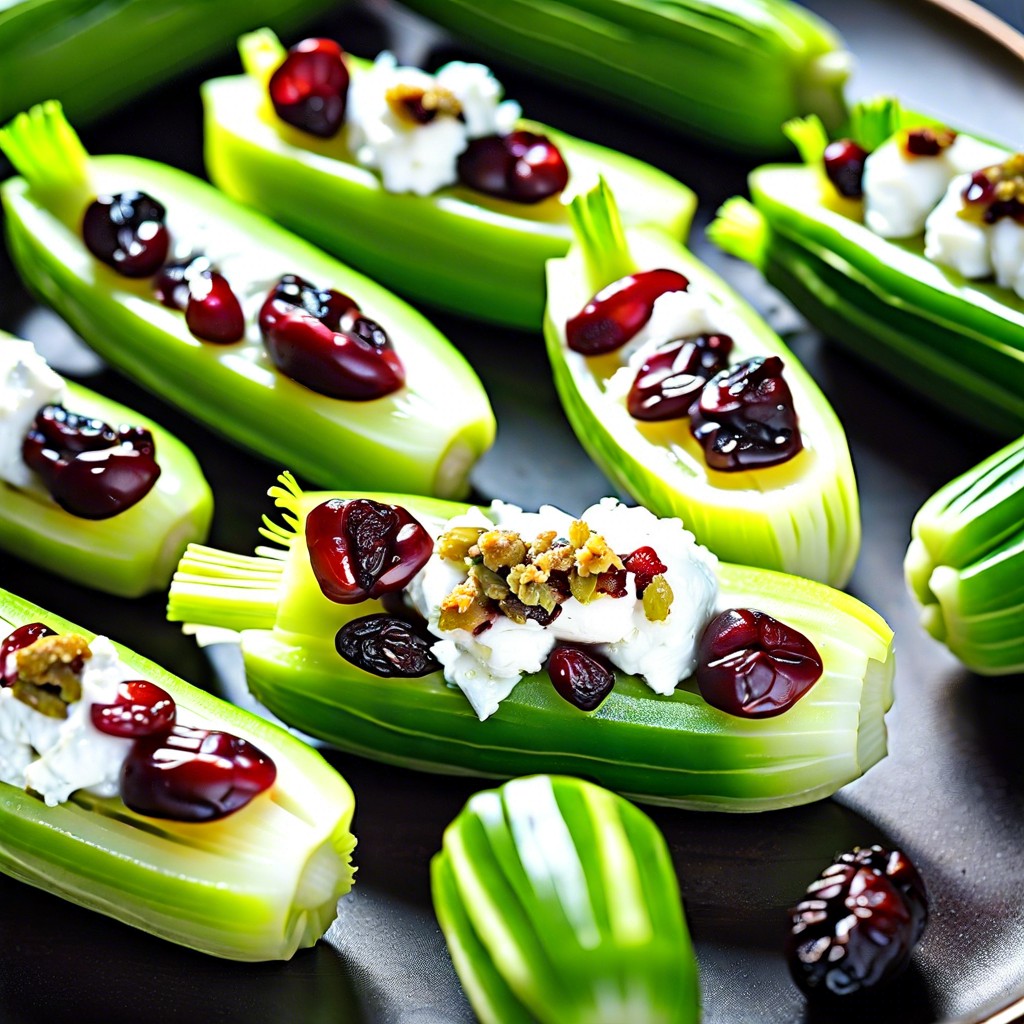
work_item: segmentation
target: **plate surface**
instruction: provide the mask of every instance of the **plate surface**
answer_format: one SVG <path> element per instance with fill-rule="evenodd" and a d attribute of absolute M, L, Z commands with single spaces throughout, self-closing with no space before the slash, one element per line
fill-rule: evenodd
<path fill-rule="evenodd" d="M 838 1018 L 813 1015 L 790 982 L 780 950 L 786 909 L 837 851 L 877 841 L 902 846 L 915 859 L 929 887 L 933 915 L 910 976 L 870 1013 L 874 1024 L 983 1021 L 1024 993 L 1024 798 L 1017 723 L 1024 719 L 1024 687 L 974 677 L 920 630 L 899 571 L 914 511 L 937 486 L 993 450 L 997 445 L 825 344 L 748 268 L 719 255 L 702 240 L 702 229 L 722 199 L 743 190 L 748 164 L 697 148 L 628 115 L 544 88 L 512 68 L 497 70 L 531 116 L 647 158 L 691 184 L 702 198 L 693 247 L 751 298 L 785 336 L 828 394 L 847 428 L 862 489 L 865 545 L 850 591 L 883 613 L 898 632 L 897 700 L 889 720 L 891 756 L 832 800 L 790 811 L 740 817 L 653 810 L 672 848 L 700 961 L 706 1024 L 810 1024 Z M 330 753 L 357 793 L 358 883 L 324 942 L 286 964 L 236 965 L 181 950 L 5 878 L 0 878 L 0 1021 L 11 1024 L 175 1022 L 459 1024 L 473 1019 L 452 968 L 429 901 L 428 862 L 446 825 L 478 783 L 424 775 Z M 1012 141 L 1024 137 L 1019 65 L 996 44 L 927 4 L 910 0 L 819 0 L 809 3 L 841 28 L 858 60 L 855 95 L 890 91 L 964 126 Z M 502 424 L 498 444 L 473 474 L 477 493 L 533 507 L 547 501 L 578 511 L 610 489 L 573 439 L 553 392 L 540 339 L 437 314 L 435 320 L 477 365 Z M 212 543 L 238 552 L 253 548 L 265 490 L 279 468 L 238 452 L 96 362 L 53 316 L 32 306 L 5 257 L 0 255 L 0 326 L 35 339 L 60 369 L 158 419 L 198 452 L 218 498 Z M 162 597 L 130 602 L 96 596 L 0 555 L 0 583 L 95 630 L 106 632 L 189 679 L 245 702 L 235 650 L 213 647 L 208 661 L 164 619 Z M 95 152 L 131 152 L 201 171 L 198 73 L 109 117 L 83 135 Z M 444 45 L 432 53 L 414 21 L 377 3 L 373 14 L 357 8 L 316 29 L 367 55 L 390 43 L 407 59 L 438 60 L 469 51 Z M 237 65 L 229 58 L 205 71 L 231 74 Z"/>

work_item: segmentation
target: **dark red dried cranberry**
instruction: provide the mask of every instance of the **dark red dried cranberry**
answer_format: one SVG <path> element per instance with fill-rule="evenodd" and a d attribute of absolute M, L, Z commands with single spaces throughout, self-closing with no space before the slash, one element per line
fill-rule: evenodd
<path fill-rule="evenodd" d="M 810 997 L 850 997 L 891 980 L 908 967 L 914 947 L 922 935 L 928 916 L 926 891 L 918 871 L 903 853 L 874 846 L 842 854 L 808 887 L 806 897 L 790 913 L 790 933 L 786 944 L 791 973 L 798 986 Z"/>
<path fill-rule="evenodd" d="M 535 621 L 540 625 L 546 627 L 552 624 L 561 614 L 561 605 L 557 604 L 549 611 L 542 606 L 526 604 L 514 595 L 510 594 L 500 601 L 500 607 L 506 616 L 518 622 L 529 620 Z M 490 628 L 490 622 L 488 621 L 485 628 Z"/>
<path fill-rule="evenodd" d="M 628 591 L 627 584 L 627 573 L 625 568 L 621 569 L 611 569 L 597 576 L 596 592 L 616 599 L 627 596 Z"/>
<path fill-rule="evenodd" d="M 550 679 L 557 693 L 580 710 L 588 712 L 596 709 L 610 693 L 615 683 L 615 673 L 608 663 L 599 656 L 574 647 L 559 645 L 553 650 L 549 658 L 547 668 Z"/>
<path fill-rule="evenodd" d="M 155 298 L 166 307 L 183 311 L 187 307 L 190 294 L 188 277 L 210 268 L 210 262 L 205 256 L 197 255 L 189 259 L 165 265 L 155 277 L 153 284 Z"/>
<path fill-rule="evenodd" d="M 31 622 L 16 628 L 6 636 L 0 644 L 0 686 L 12 686 L 17 680 L 18 676 L 16 664 L 13 655 L 43 637 L 56 635 L 54 631 L 41 622 Z"/>
<path fill-rule="evenodd" d="M 546 136 L 520 129 L 505 136 L 492 135 L 472 140 L 458 159 L 457 172 L 460 183 L 486 194 L 520 203 L 536 203 L 564 191 L 570 175 L 560 151 Z"/>
<path fill-rule="evenodd" d="M 287 123 L 319 137 L 327 138 L 336 134 L 344 121 L 349 79 L 342 49 L 335 41 L 321 38 L 309 38 L 290 48 L 284 61 L 270 77 L 269 94 L 277 116 Z"/>
<path fill-rule="evenodd" d="M 598 292 L 577 315 L 568 320 L 566 327 L 567 344 L 574 351 L 590 356 L 604 354 L 617 350 L 635 336 L 650 318 L 655 300 L 667 292 L 688 290 L 689 283 L 686 277 L 672 270 L 659 269 L 642 272 L 619 279 Z"/>
<path fill-rule="evenodd" d="M 323 291 L 294 275 L 286 275 L 270 292 L 260 311 L 259 322 L 266 350 L 275 366 L 289 377 L 319 393 L 346 400 L 372 400 L 393 392 L 403 385 L 405 378 L 404 368 L 384 329 L 373 320 L 360 315 L 358 308 L 348 296 L 332 290 Z"/>
<path fill-rule="evenodd" d="M 659 421 L 685 417 L 707 381 L 728 366 L 728 359 L 733 347 L 733 338 L 724 334 L 703 334 L 698 336 L 672 341 L 653 352 L 641 366 L 627 396 L 627 407 L 632 417 L 646 421 Z"/>
<path fill-rule="evenodd" d="M 305 535 L 312 570 L 325 596 L 338 603 L 351 604 L 402 589 L 425 564 L 433 551 L 433 542 L 424 527 L 402 506 L 384 504 L 368 498 L 327 500 L 312 510 L 306 518 Z"/>
<path fill-rule="evenodd" d="M 406 621 L 387 614 L 374 614 L 352 620 L 340 628 L 336 635 L 335 647 L 342 658 L 369 673 L 383 677 L 418 677 L 438 670 L 442 667 L 430 651 L 433 641 L 416 630 Z"/>
<path fill-rule="evenodd" d="M 824 150 L 824 167 L 826 175 L 839 194 L 847 198 L 858 199 L 863 198 L 863 175 L 865 162 L 868 155 L 865 149 L 849 138 L 831 142 Z"/>
<path fill-rule="evenodd" d="M 648 545 L 637 549 L 623 559 L 624 568 L 628 571 L 634 573 L 637 597 L 641 597 L 655 576 L 663 574 L 667 571 L 667 567 L 659 558 L 655 550 Z"/>
<path fill-rule="evenodd" d="M 690 409 L 690 430 L 702 447 L 709 467 L 722 471 L 733 471 L 777 465 L 790 459 L 803 449 L 791 391 L 783 376 L 783 362 L 778 356 L 750 358 L 715 376 L 705 385 L 697 402 Z"/>
<path fill-rule="evenodd" d="M 204 341 L 221 344 L 230 344 L 238 341 L 244 336 L 245 322 L 240 302 L 226 279 L 216 271 L 206 270 L 189 282 L 189 296 L 186 307 L 186 323 L 191 333 Z"/>
<path fill-rule="evenodd" d="M 105 519 L 125 511 L 147 495 L 160 476 L 161 470 L 155 459 L 155 445 L 151 432 L 146 428 L 123 426 L 116 430 L 101 420 L 80 416 L 56 405 L 49 405 L 38 413 L 22 445 L 22 456 L 25 463 L 38 474 L 56 502 L 68 512 L 85 519 Z"/>
<path fill-rule="evenodd" d="M 91 253 L 123 276 L 134 278 L 151 276 L 160 268 L 166 259 L 169 247 L 169 235 L 165 226 L 165 207 L 145 193 L 130 191 L 111 195 L 98 196 L 89 206 L 84 215 L 82 228 L 83 240 Z"/>
<path fill-rule="evenodd" d="M 133 811 L 151 817 L 190 822 L 202 822 L 222 818 L 238 810 L 272 785 L 276 777 L 276 767 L 270 758 L 249 741 L 224 732 L 174 725 L 170 730 L 139 738 L 134 743 L 122 767 L 120 785 L 122 801 Z"/>
<path fill-rule="evenodd" d="M 930 127 L 921 127 L 905 131 L 904 139 L 904 149 L 908 155 L 923 157 L 934 157 L 950 146 L 956 138 L 956 133 L 950 130 Z"/>
<path fill-rule="evenodd" d="M 98 730 L 112 736 L 135 739 L 168 730 L 175 723 L 176 707 L 173 697 L 160 687 L 146 680 L 132 680 L 119 683 L 116 701 L 111 704 L 93 704 L 90 708 L 91 721 Z"/>
<path fill-rule="evenodd" d="M 761 611 L 746 608 L 727 610 L 714 618 L 706 627 L 699 643 L 696 680 L 702 696 L 711 705 L 731 715 L 749 718 L 762 718 L 781 714 L 801 698 L 822 675 L 823 667 L 820 655 L 811 641 L 797 630 Z"/>

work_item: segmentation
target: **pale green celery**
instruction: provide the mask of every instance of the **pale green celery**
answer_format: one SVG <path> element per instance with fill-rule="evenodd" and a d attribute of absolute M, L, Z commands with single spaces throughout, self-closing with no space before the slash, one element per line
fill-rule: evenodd
<path fill-rule="evenodd" d="M 1024 671 L 1024 438 L 1019 439 L 940 489 L 924 504 L 915 517 L 904 567 L 909 587 L 920 605 L 922 625 L 973 671 L 988 675 L 1005 675 Z"/>
<path fill-rule="evenodd" d="M 308 512 L 323 500 L 352 496 L 329 492 L 302 493 L 287 473 L 271 493 L 284 514 L 284 525 L 265 519 L 264 536 L 284 550 L 247 559 L 192 548 L 170 588 L 168 618 L 194 627 L 227 626 L 238 631 L 250 689 L 272 712 L 289 724 L 353 753 L 422 770 L 503 777 L 540 771 L 579 773 L 646 802 L 731 811 L 761 810 L 818 800 L 859 776 L 886 753 L 884 714 L 892 702 L 892 633 L 882 619 L 856 600 L 820 584 L 773 572 L 725 564 L 719 565 L 720 607 L 758 607 L 804 632 L 821 652 L 825 669 L 822 679 L 794 707 L 776 718 L 759 721 L 728 716 L 710 707 L 687 680 L 669 697 L 656 696 L 639 678 L 618 674 L 615 688 L 596 713 L 583 715 L 557 695 L 544 671 L 524 678 L 491 718 L 481 724 L 460 690 L 446 685 L 441 672 L 418 678 L 379 679 L 342 660 L 334 648 L 335 632 L 351 618 L 382 611 L 379 601 L 343 606 L 324 597 L 311 570 L 302 525 Z M 361 495 L 401 505 L 433 529 L 467 506 L 406 495 Z"/>
<path fill-rule="evenodd" d="M 622 229 L 610 190 L 603 183 L 572 201 L 577 241 L 565 259 L 548 261 L 548 301 L 544 330 L 556 386 L 570 422 L 584 448 L 617 486 L 660 516 L 679 516 L 698 539 L 726 560 L 774 569 L 840 586 L 848 579 L 860 546 L 860 516 L 856 482 L 843 428 L 824 395 L 783 342 L 737 294 L 678 243 L 654 229 Z M 598 291 L 629 272 L 658 268 L 677 269 L 709 302 L 720 328 L 734 338 L 733 363 L 752 356 L 781 356 L 804 440 L 804 451 L 777 467 L 726 473 L 710 469 L 686 419 L 647 424 L 631 418 L 620 390 L 609 392 L 609 382 L 621 365 L 617 354 L 589 358 L 568 348 L 564 326 Z"/>
<path fill-rule="evenodd" d="M 624 800 L 595 785 L 577 779 L 540 775 L 512 780 L 498 789 L 475 794 L 445 832 L 443 847 L 431 863 L 434 906 L 457 971 L 472 1004 L 483 1024 L 622 1024 L 628 1020 L 651 1024 L 696 1024 L 700 1013 L 696 959 L 685 923 L 675 870 L 664 839 L 650 819 Z"/>
<path fill-rule="evenodd" d="M 120 656 L 142 677 L 164 688 L 193 721 L 243 737 L 271 756 L 278 770 L 273 787 L 237 812 L 219 821 L 195 824 L 149 818 L 128 810 L 119 799 L 101 799 L 80 791 L 68 802 L 51 808 L 28 792 L 0 782 L 0 871 L 165 939 L 217 956 L 250 961 L 289 958 L 298 948 L 313 945 L 335 918 L 337 899 L 352 887 L 351 853 L 356 842 L 350 830 L 354 801 L 348 785 L 315 751 L 276 726 L 197 689 L 118 644 Z M 58 632 L 76 631 L 91 639 L 93 634 L 10 594 L 0 590 L 0 637 L 26 622 L 42 621 Z"/>

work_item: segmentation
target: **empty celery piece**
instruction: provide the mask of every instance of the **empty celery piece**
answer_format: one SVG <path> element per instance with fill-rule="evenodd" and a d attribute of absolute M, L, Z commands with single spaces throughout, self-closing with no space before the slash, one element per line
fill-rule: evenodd
<path fill-rule="evenodd" d="M 942 642 L 970 669 L 989 676 L 1024 672 L 1024 444 L 1022 437 L 944 486 L 926 501 L 915 517 L 904 567 L 908 585 L 921 606 L 920 622 L 931 635 Z"/>
<path fill-rule="evenodd" d="M 352 887 L 350 856 L 356 841 L 349 830 L 355 801 L 347 784 L 315 751 L 280 728 L 188 684 L 153 663 L 118 645 L 120 657 L 144 678 L 162 688 L 206 727 L 225 729 L 255 744 L 273 759 L 278 772 L 273 786 L 240 810 L 218 821 L 199 824 L 149 818 L 128 810 L 119 798 L 103 799 L 82 792 L 54 808 L 17 787 L 0 783 L 0 871 L 171 941 L 221 957 L 252 961 L 289 958 L 298 948 L 313 945 L 335 918 L 337 899 Z M 58 632 L 79 632 L 89 640 L 95 635 L 5 591 L 0 591 L 0 638 L 26 623 L 40 621 Z"/>
<path fill-rule="evenodd" d="M 580 779 L 540 775 L 512 780 L 499 788 L 475 794 L 445 831 L 443 847 L 431 863 L 434 908 L 463 986 L 482 1024 L 588 1024 L 642 1021 L 646 1024 L 697 1024 L 700 1011 L 696 960 L 685 922 L 674 867 L 662 834 L 648 817 L 617 795 Z"/>
<path fill-rule="evenodd" d="M 676 241 L 653 229 L 623 229 L 613 197 L 604 183 L 571 203 L 578 240 L 566 258 L 549 262 L 545 335 L 557 390 L 579 441 L 610 479 L 657 515 L 678 515 L 699 540 L 725 560 L 756 565 L 841 586 L 848 580 L 860 548 L 861 528 L 856 481 L 843 428 L 823 393 L 782 341 L 736 293 Z M 727 473 L 709 468 L 701 446 L 692 438 L 687 418 L 650 423 L 632 418 L 622 397 L 608 392 L 609 378 L 621 368 L 617 355 L 587 356 L 568 348 L 565 326 L 600 289 L 631 273 L 665 268 L 682 273 L 706 300 L 735 342 L 733 364 L 754 355 L 782 357 L 805 449 L 781 465 Z"/>
<path fill-rule="evenodd" d="M 69 411 L 98 419 L 112 425 L 126 424 L 148 428 L 154 437 L 156 457 L 161 473 L 151 491 L 136 504 L 109 519 L 87 520 L 62 509 L 41 487 L 21 488 L 0 481 L 0 546 L 27 561 L 86 586 L 128 598 L 166 587 L 186 545 L 206 538 L 213 510 L 212 493 L 194 456 L 182 442 L 145 416 L 68 380 L 66 404 Z M 0 331 L 0 346 L 16 340 Z"/>
<path fill-rule="evenodd" d="M 219 626 L 237 630 L 252 693 L 285 722 L 347 751 L 422 770 L 503 777 L 547 771 L 578 773 L 642 801 L 706 809 L 749 811 L 789 806 L 823 798 L 863 773 L 886 753 L 884 714 L 892 702 L 892 632 L 879 615 L 851 597 L 823 585 L 774 572 L 725 564 L 719 565 L 719 606 L 759 608 L 807 635 L 823 657 L 824 675 L 800 701 L 782 715 L 761 721 L 727 715 L 708 705 L 687 680 L 669 697 L 656 696 L 640 678 L 618 673 L 614 689 L 595 713 L 583 715 L 555 692 L 546 672 L 525 676 L 486 722 L 481 723 L 462 692 L 446 684 L 440 671 L 420 678 L 379 678 L 341 659 L 335 648 L 335 634 L 347 620 L 384 610 L 376 599 L 343 606 L 325 598 L 311 569 L 303 528 L 307 513 L 329 498 L 356 496 L 325 492 L 303 493 L 287 473 L 270 492 L 283 511 L 283 524 L 266 519 L 263 534 L 274 542 L 252 558 L 192 545 L 182 560 L 169 592 L 169 619 L 199 626 Z M 362 495 L 401 505 L 434 530 L 468 506 L 415 496 Z"/>
<path fill-rule="evenodd" d="M 534 205 L 499 200 L 458 184 L 428 196 L 388 193 L 376 172 L 357 165 L 350 153 L 345 132 L 324 140 L 289 125 L 276 116 L 267 95 L 267 81 L 287 52 L 270 30 L 263 30 L 242 37 L 238 45 L 248 74 L 209 81 L 203 87 L 206 162 L 212 179 L 223 191 L 259 209 L 405 295 L 462 313 L 535 331 L 544 313 L 544 261 L 565 254 L 573 236 L 563 207 L 555 197 Z M 604 173 L 627 199 L 623 214 L 629 223 L 656 223 L 675 238 L 685 238 L 695 205 L 694 193 L 670 176 L 634 158 L 525 120 L 520 127 L 548 136 L 560 149 L 570 172 L 569 192 Z M 372 63 L 346 54 L 346 63 L 354 79 L 369 72 Z"/>
<path fill-rule="evenodd" d="M 392 487 L 451 496 L 465 493 L 470 467 L 494 439 L 494 419 L 481 383 L 464 359 L 425 318 L 386 290 L 200 180 L 166 165 L 126 156 L 89 157 L 56 103 L 47 103 L 19 117 L 0 132 L 0 146 L 23 176 L 7 180 L 1 189 L 12 258 L 29 287 L 67 319 L 110 364 L 228 438 L 323 485 Z M 155 298 L 152 280 L 123 277 L 94 257 L 82 242 L 82 214 L 97 194 L 143 190 L 166 207 L 170 233 L 181 244 L 199 244 L 213 263 L 232 258 L 241 279 L 231 283 L 252 293 L 244 300 L 248 329 L 245 339 L 231 344 L 207 344 L 192 334 L 181 311 L 168 308 Z M 269 288 L 284 274 L 297 274 L 320 287 L 342 291 L 387 331 L 406 372 L 405 386 L 371 401 L 350 401 L 315 392 L 274 367 L 252 320 Z"/>

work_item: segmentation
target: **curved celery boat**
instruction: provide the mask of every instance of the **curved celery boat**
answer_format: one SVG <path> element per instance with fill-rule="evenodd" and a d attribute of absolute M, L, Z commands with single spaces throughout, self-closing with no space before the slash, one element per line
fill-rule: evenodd
<path fill-rule="evenodd" d="M 0 546 L 26 561 L 81 584 L 124 597 L 134 597 L 166 587 L 187 544 L 202 541 L 208 534 L 213 508 L 212 493 L 194 456 L 182 442 L 145 416 L 70 381 L 66 383 L 70 410 L 114 424 L 128 423 L 148 428 L 153 433 L 161 473 L 152 490 L 138 503 L 113 518 L 89 521 L 64 510 L 43 491 L 20 489 L 0 480 Z M 11 337 L 0 331 L 0 347 Z"/>
<path fill-rule="evenodd" d="M 777 125 L 796 114 L 816 112 L 831 124 L 843 118 L 842 89 L 852 63 L 833 27 L 790 0 L 562 0 L 503 0 L 499 3 L 481 3 L 476 0 L 407 0 L 409 6 L 438 22 L 459 37 L 472 39 L 506 60 L 521 62 L 558 85 L 570 84 L 590 95 L 599 95 L 633 113 L 651 117 L 718 144 L 746 153 L 779 153 L 786 146 Z"/>
<path fill-rule="evenodd" d="M 804 154 L 805 164 L 769 165 L 754 170 L 749 179 L 752 203 L 735 197 L 725 204 L 707 233 L 721 248 L 753 264 L 815 324 L 862 359 L 871 362 L 942 407 L 1005 437 L 1024 431 L 1024 300 L 992 283 L 971 280 L 924 257 L 923 237 L 895 242 L 873 233 L 859 219 L 859 208 L 839 203 L 823 190 L 820 160 L 828 136 L 812 119 L 787 128 Z M 864 143 L 871 149 L 899 127 L 929 120 L 901 110 L 891 101 L 877 102 L 856 113 L 854 125 L 872 118 L 889 121 L 888 128 Z"/>
<path fill-rule="evenodd" d="M 697 1024 L 700 1012 L 696 959 L 685 923 L 675 870 L 665 840 L 651 820 L 628 802 L 591 783 L 571 778 L 542 775 L 510 781 L 500 788 L 475 794 L 445 831 L 443 847 L 431 862 L 433 904 L 462 984 L 482 1024 L 555 1024 L 642 1021 L 646 1024 Z"/>
<path fill-rule="evenodd" d="M 143 817 L 127 809 L 119 799 L 102 799 L 83 793 L 52 809 L 23 790 L 0 782 L 0 871 L 163 938 L 213 955 L 240 960 L 288 959 L 298 948 L 314 944 L 335 917 L 337 899 L 352 887 L 350 856 L 356 841 L 349 830 L 355 801 L 345 781 L 313 750 L 278 727 L 195 688 L 121 646 L 119 655 L 146 679 L 159 685 L 196 718 L 252 741 L 274 759 L 279 774 L 272 788 L 229 817 L 205 824 L 183 823 Z M 28 622 L 42 621 L 59 632 L 76 631 L 90 639 L 95 635 L 4 591 L 0 591 L 0 635 Z"/>
<path fill-rule="evenodd" d="M 243 37 L 239 46 L 249 74 L 210 81 L 203 86 L 206 162 L 212 180 L 228 194 L 260 210 L 405 295 L 461 313 L 532 330 L 540 324 L 544 304 L 543 269 L 546 259 L 564 255 L 573 237 L 565 211 L 556 197 L 535 206 L 505 202 L 464 187 L 449 187 L 427 197 L 386 192 L 377 173 L 359 166 L 349 155 L 344 132 L 326 141 L 285 124 L 275 115 L 267 97 L 266 81 L 286 54 L 274 35 L 266 31 Z M 673 237 L 685 238 L 695 205 L 694 193 L 674 179 L 636 159 L 526 121 L 523 126 L 549 136 L 560 148 L 570 170 L 570 191 L 602 174 L 627 198 L 622 214 L 629 224 L 657 223 Z M 346 56 L 353 77 L 367 72 L 369 62 Z"/>
<path fill-rule="evenodd" d="M 47 104 L 19 117 L 0 133 L 0 146 L 24 176 L 7 180 L 2 189 L 7 234 L 14 261 L 29 287 L 67 319 L 107 361 L 213 429 L 270 460 L 289 463 L 308 478 L 325 485 L 394 487 L 449 496 L 464 494 L 469 467 L 494 439 L 494 419 L 480 382 L 461 355 L 423 317 L 386 290 L 192 176 L 155 162 L 124 156 L 88 157 L 56 104 Z M 150 281 L 124 278 L 95 259 L 84 246 L 78 228 L 84 208 L 99 191 L 144 190 L 167 205 L 168 215 L 186 223 L 206 223 L 209 236 L 246 254 L 273 279 L 290 272 L 351 295 L 368 315 L 385 326 L 407 370 L 407 384 L 392 394 L 369 402 L 349 402 L 315 393 L 276 371 L 259 342 L 250 339 L 231 345 L 206 345 L 190 333 L 181 314 L 162 306 L 153 296 Z"/>
<path fill-rule="evenodd" d="M 524 677 L 494 715 L 482 724 L 461 692 L 446 685 L 441 672 L 416 679 L 380 679 L 341 660 L 334 647 L 335 632 L 351 618 L 383 610 L 377 600 L 344 606 L 325 599 L 310 568 L 302 525 L 309 510 L 336 493 L 301 493 L 287 473 L 271 492 L 284 511 L 285 527 L 266 522 L 263 533 L 286 549 L 262 547 L 254 558 L 194 546 L 187 552 L 171 585 L 168 617 L 173 621 L 238 630 L 251 692 L 286 723 L 353 753 L 422 770 L 503 777 L 542 771 L 580 774 L 641 801 L 707 809 L 754 811 L 819 800 L 859 776 L 885 754 L 884 714 L 892 701 L 892 631 L 877 614 L 848 596 L 817 583 L 773 572 L 730 565 L 719 566 L 720 606 L 759 608 L 806 633 L 824 658 L 824 676 L 793 708 L 776 718 L 760 721 L 731 717 L 709 706 L 687 681 L 670 697 L 658 697 L 638 678 L 618 674 L 614 689 L 594 715 L 583 715 L 556 694 L 545 673 Z M 406 506 L 418 519 L 443 522 L 467 506 L 403 495 L 376 496 Z"/>
<path fill-rule="evenodd" d="M 675 241 L 652 229 L 622 231 L 611 195 L 605 185 L 572 203 L 579 242 L 565 259 L 549 263 L 545 335 L 556 386 L 570 422 L 584 448 L 611 480 L 658 516 L 679 516 L 698 539 L 726 560 L 762 566 L 840 586 L 848 580 L 859 550 L 861 531 L 856 482 L 843 428 L 820 389 L 781 340 L 736 293 Z M 588 357 L 567 348 L 564 326 L 601 288 L 628 274 L 657 268 L 675 269 L 685 275 L 726 316 L 736 323 L 734 362 L 753 355 L 781 355 L 799 419 L 805 449 L 783 465 L 763 469 L 727 473 L 709 469 L 699 444 L 691 437 L 686 419 L 644 424 L 632 418 L 622 401 L 606 394 L 606 382 L 619 366 L 617 356 Z"/>
<path fill-rule="evenodd" d="M 989 676 L 1024 672 L 1024 457 L 1023 437 L 944 486 L 926 501 L 915 517 L 904 568 L 910 590 L 921 605 L 920 622 L 930 634 L 947 645 L 952 653 L 972 670 Z"/>

